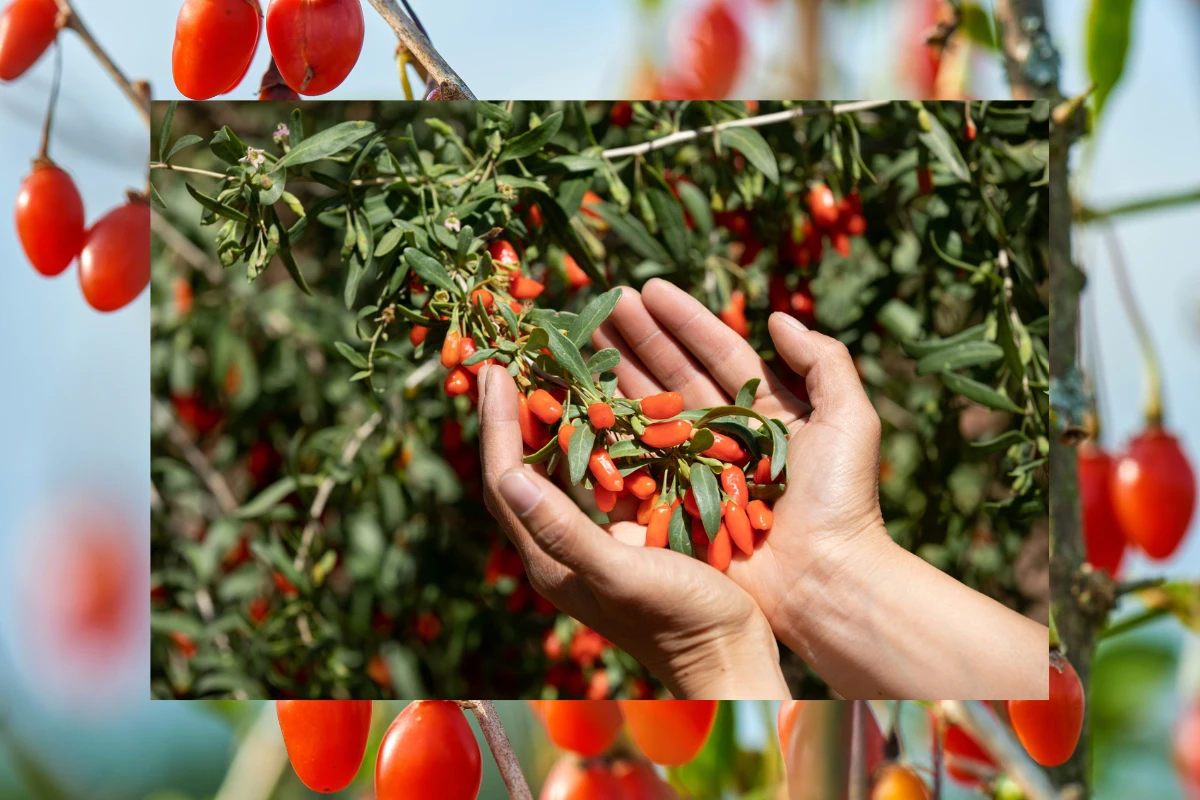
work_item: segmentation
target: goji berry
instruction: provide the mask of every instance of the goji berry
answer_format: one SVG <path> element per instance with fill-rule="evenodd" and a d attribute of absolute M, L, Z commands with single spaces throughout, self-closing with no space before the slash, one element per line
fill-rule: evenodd
<path fill-rule="evenodd" d="M 655 480 L 644 468 L 636 472 L 629 475 L 626 481 L 626 485 L 632 495 L 641 500 L 652 498 L 657 488 L 657 484 Z"/>
<path fill-rule="evenodd" d="M 1158 426 L 1152 426 L 1131 440 L 1113 468 L 1111 489 L 1113 505 L 1126 537 L 1144 550 L 1153 559 L 1166 559 L 1176 551 L 1189 527 L 1196 503 L 1197 482 L 1189 461 L 1177 438 Z"/>
<path fill-rule="evenodd" d="M 612 491 L 597 483 L 594 487 L 594 500 L 599 511 L 606 513 L 611 512 L 615 506 L 618 496 L 616 492 Z"/>
<path fill-rule="evenodd" d="M 701 516 L 692 490 L 690 487 L 685 493 L 683 497 L 683 504 L 686 512 L 697 519 Z"/>
<path fill-rule="evenodd" d="M 715 538 L 711 541 L 707 555 L 707 562 L 716 569 L 723 572 L 727 569 L 731 561 L 732 551 L 731 539 L 726 524 L 722 523 Z"/>
<path fill-rule="evenodd" d="M 455 397 L 467 393 L 471 387 L 471 380 L 473 376 L 463 367 L 455 366 L 447 375 L 444 381 L 443 387 L 446 394 L 451 397 Z"/>
<path fill-rule="evenodd" d="M 409 338 L 411 344 L 415 347 L 421 345 L 425 340 L 429 332 L 429 328 L 421 325 L 414 325 L 410 332 Z"/>
<path fill-rule="evenodd" d="M 118 310 L 133 301 L 150 282 L 150 240 L 145 234 L 150 225 L 150 202 L 140 199 L 133 199 L 107 213 L 88 230 L 79 258 L 79 280 L 85 299 L 96 310 L 106 312 Z"/>
<path fill-rule="evenodd" d="M 649 419 L 664 420 L 675 416 L 683 411 L 684 402 L 681 394 L 674 392 L 665 392 L 643 398 L 639 404 L 641 413 Z"/>
<path fill-rule="evenodd" d="M 55 39 L 57 34 L 56 22 L 59 10 L 56 0 L 13 0 L 0 15 L 0 80 L 11 81 L 20 77 L 36 62 Z"/>
<path fill-rule="evenodd" d="M 668 766 L 678 766 L 692 761 L 704 746 L 713 728 L 717 713 L 718 702 L 714 700 L 681 701 L 677 700 L 619 701 L 630 736 L 639 749 L 652 762 Z"/>
<path fill-rule="evenodd" d="M 807 202 L 812 220 L 818 228 L 832 228 L 838 220 L 838 207 L 832 191 L 825 183 L 815 183 L 808 192 Z"/>
<path fill-rule="evenodd" d="M 573 434 L 575 429 L 573 425 L 569 423 L 563 423 L 559 428 L 557 434 L 558 443 L 561 451 L 565 454 L 568 453 L 568 447 L 570 439 Z"/>
<path fill-rule="evenodd" d="M 17 232 L 25 253 L 31 264 L 40 274 L 50 277 L 62 273 L 79 254 L 84 242 L 85 232 L 85 214 L 81 196 L 72 178 L 63 170 L 49 161 L 38 161 L 22 183 L 16 200 L 15 217 Z"/>
<path fill-rule="evenodd" d="M 750 332 L 749 323 L 745 314 L 745 303 L 744 294 L 739 290 L 735 290 L 732 294 L 729 302 L 717 315 L 722 322 L 736 333 L 744 338 L 748 337 Z"/>
<path fill-rule="evenodd" d="M 588 417 L 593 427 L 599 430 L 610 428 L 615 424 L 615 416 L 610 406 L 606 402 L 599 401 L 590 404 L 587 410 Z"/>
<path fill-rule="evenodd" d="M 478 794 L 482 777 L 482 759 L 479 747 L 462 710 L 452 701 L 422 701 L 411 702 L 395 719 L 380 742 L 375 769 L 375 800 L 408 800 L 412 798 L 436 797 L 442 800 L 474 800 Z"/>
<path fill-rule="evenodd" d="M 473 336 L 461 336 L 458 344 L 457 361 L 459 365 L 477 352 L 477 346 Z"/>
<path fill-rule="evenodd" d="M 281 75 L 290 87 L 301 95 L 320 95 L 330 92 L 342 83 L 354 67 L 361 52 L 365 33 L 365 24 L 359 0 L 271 0 L 266 17 L 266 31 L 272 54 Z"/>
<path fill-rule="evenodd" d="M 836 231 L 831 236 L 831 242 L 836 252 L 845 257 L 849 256 L 851 251 L 851 245 L 849 237 L 847 233 L 843 231 Z"/>
<path fill-rule="evenodd" d="M 773 513 L 769 506 L 762 500 L 752 500 L 747 506 L 746 511 L 751 527 L 760 531 L 767 531 L 773 526 Z"/>
<path fill-rule="evenodd" d="M 573 289 L 580 289 L 592 284 L 592 279 L 575 261 L 570 255 L 563 256 L 563 264 L 565 271 L 568 286 Z"/>
<path fill-rule="evenodd" d="M 645 445 L 652 448 L 663 449 L 677 446 L 687 441 L 692 429 L 692 422 L 685 420 L 674 420 L 648 425 L 640 438 Z"/>
<path fill-rule="evenodd" d="M 933 193 L 934 187 L 932 172 L 928 166 L 919 166 L 917 170 L 917 175 L 918 189 L 921 194 L 927 195 Z"/>
<path fill-rule="evenodd" d="M 459 365 L 459 348 L 461 340 L 461 334 L 456 330 L 450 330 L 445 337 L 441 351 L 441 364 L 448 369 Z"/>
<path fill-rule="evenodd" d="M 535 450 L 539 450 L 546 444 L 547 431 L 544 425 L 534 417 L 528 406 L 528 402 L 524 394 L 518 394 L 518 420 L 523 442 L 529 447 Z"/>
<path fill-rule="evenodd" d="M 523 276 L 517 276 L 513 281 L 510 287 L 510 293 L 513 298 L 520 300 L 534 299 L 540 295 L 544 290 L 544 284 L 533 279 Z"/>
<path fill-rule="evenodd" d="M 922 779 L 912 768 L 894 763 L 890 763 L 883 766 L 876 775 L 870 796 L 871 800 L 929 800 L 932 795 Z"/>
<path fill-rule="evenodd" d="M 1010 721 L 1014 731 L 1030 756 L 1042 766 L 1053 767 L 1065 763 L 1074 752 L 1082 729 L 1085 706 L 1084 692 L 1080 679 L 1071 663 L 1058 650 L 1050 654 L 1048 700 L 1010 700 L 1007 705 Z"/>
<path fill-rule="evenodd" d="M 547 775 L 539 800 L 624 800 L 626 796 L 620 782 L 614 777 L 607 764 L 593 761 L 580 761 L 565 755 L 555 763 Z M 589 702 L 587 701 L 551 701 L 561 704 L 572 702 Z"/>
<path fill-rule="evenodd" d="M 485 310 L 490 310 L 493 306 L 494 302 L 494 298 L 491 292 L 486 289 L 481 288 L 474 290 L 471 294 L 470 299 L 473 306 L 477 306 L 481 304 Z"/>
<path fill-rule="evenodd" d="M 750 501 L 744 471 L 734 466 L 730 466 L 723 469 L 720 476 L 720 481 L 726 493 L 735 504 L 744 507 Z"/>
<path fill-rule="evenodd" d="M 589 458 L 589 470 L 598 483 L 613 492 L 620 492 L 624 486 L 624 479 L 615 465 L 607 451 L 602 447 L 597 447 L 592 452 Z"/>
<path fill-rule="evenodd" d="M 746 512 L 743 507 L 728 501 L 725 505 L 724 523 L 734 544 L 746 555 L 751 555 L 754 547 L 754 541 L 751 526 Z"/>
<path fill-rule="evenodd" d="M 668 540 L 669 523 L 672 512 L 671 506 L 667 504 L 662 504 L 652 508 L 647 524 L 646 547 L 666 547 Z"/>
<path fill-rule="evenodd" d="M 503 240 L 494 240 L 489 244 L 488 251 L 493 261 L 498 264 L 507 267 L 512 274 L 519 274 L 520 270 L 520 260 L 516 251 L 512 244 Z"/>
<path fill-rule="evenodd" d="M 733 462 L 738 461 L 746 457 L 746 453 L 735 438 L 720 434 L 713 431 L 714 441 L 712 445 L 704 451 L 703 455 L 723 461 Z"/>
<path fill-rule="evenodd" d="M 763 456 L 756 465 L 753 479 L 755 484 L 759 484 L 763 485 L 771 483 L 771 460 L 769 456 Z"/>
<path fill-rule="evenodd" d="M 370 731 L 372 701 L 276 701 L 277 718 L 289 759 L 301 782 L 314 791 L 322 793 L 338 792 L 350 784 L 362 764 Z"/>
<path fill-rule="evenodd" d="M 175 631 L 170 634 L 170 638 L 182 656 L 186 659 L 190 659 L 197 653 L 197 646 L 192 638 L 186 633 Z"/>
<path fill-rule="evenodd" d="M 550 393 L 543 389 L 537 389 L 528 397 L 528 402 L 531 413 L 544 423 L 550 425 L 561 419 L 563 414 L 563 407 Z"/>
<path fill-rule="evenodd" d="M 172 54 L 173 78 L 180 93 L 192 100 L 206 100 L 234 89 L 246 75 L 256 51 L 263 24 L 263 13 L 257 0 L 185 0 L 178 15 Z"/>
<path fill-rule="evenodd" d="M 611 124 L 617 127 L 623 128 L 628 127 L 632 121 L 633 115 L 632 103 L 625 101 L 617 101 L 611 106 L 609 112 L 609 119 Z"/>

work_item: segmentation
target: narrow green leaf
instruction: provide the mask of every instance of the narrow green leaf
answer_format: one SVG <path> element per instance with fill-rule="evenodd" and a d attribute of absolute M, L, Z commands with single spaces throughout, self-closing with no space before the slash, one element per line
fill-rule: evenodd
<path fill-rule="evenodd" d="M 541 210 L 545 226 L 555 242 L 568 252 L 580 268 L 594 280 L 597 285 L 607 288 L 609 284 L 608 278 L 596 263 L 594 255 L 575 229 L 563 208 L 557 201 L 550 197 L 538 197 L 538 205 Z"/>
<path fill-rule="evenodd" d="M 1122 78 L 1130 42 L 1134 0 L 1091 0 L 1087 18 L 1087 62 L 1089 75 L 1095 87 L 1094 102 L 1095 116 L 1099 118 L 1111 93 Z"/>
<path fill-rule="evenodd" d="M 545 331 L 548 341 L 548 346 L 557 362 L 566 369 L 581 383 L 585 386 L 592 386 L 593 382 L 591 374 L 588 370 L 579 350 L 573 342 L 552 326 L 544 326 L 538 329 Z"/>
<path fill-rule="evenodd" d="M 697 231 L 706 238 L 711 233 L 714 223 L 709 199 L 701 189 L 690 182 L 681 181 L 675 186 L 682 202 L 691 216 Z"/>
<path fill-rule="evenodd" d="M 227 125 L 215 133 L 209 145 L 211 151 L 219 158 L 229 164 L 236 164 L 247 154 L 247 147 Z"/>
<path fill-rule="evenodd" d="M 705 529 L 710 541 L 714 539 L 719 529 L 721 522 L 721 505 L 720 492 L 715 477 L 709 468 L 701 464 L 693 463 L 691 467 L 691 484 L 693 492 Z"/>
<path fill-rule="evenodd" d="M 1019 431 L 1015 430 L 1010 430 L 992 439 L 984 441 L 971 442 L 969 447 L 987 453 L 991 453 L 1005 450 L 1014 445 L 1030 443 L 1029 439 Z"/>
<path fill-rule="evenodd" d="M 405 249 L 404 256 L 406 261 L 412 270 L 428 285 L 435 285 L 448 291 L 452 294 L 458 294 L 458 288 L 443 265 L 435 259 L 415 248 L 410 247 Z"/>
<path fill-rule="evenodd" d="M 920 358 L 948 347 L 968 342 L 982 341 L 987 333 L 987 323 L 981 323 L 945 338 L 936 338 L 918 341 L 906 341 L 902 343 L 905 351 L 913 357 Z"/>
<path fill-rule="evenodd" d="M 497 163 L 502 163 L 514 159 L 524 158 L 539 151 L 557 134 L 563 122 L 563 114 L 560 110 L 546 117 L 539 126 L 510 139 L 503 146 L 497 159 Z"/>
<path fill-rule="evenodd" d="M 237 510 L 236 516 L 241 519 L 250 519 L 259 517 L 265 514 L 281 503 L 286 497 L 295 491 L 297 487 L 296 480 L 289 476 L 273 483 Z"/>
<path fill-rule="evenodd" d="M 590 374 L 597 374 L 610 371 L 620 364 L 620 356 L 619 351 L 614 348 L 605 348 L 595 353 L 588 361 L 587 368 Z"/>
<path fill-rule="evenodd" d="M 948 389 L 986 407 L 1018 414 L 1024 412 L 1012 399 L 993 388 L 972 379 L 950 372 L 944 372 L 939 376 Z"/>
<path fill-rule="evenodd" d="M 595 433 L 589 424 L 581 424 L 576 426 L 568 443 L 568 457 L 569 477 L 572 485 L 580 484 L 587 472 L 588 464 L 595 439 Z"/>
<path fill-rule="evenodd" d="M 356 351 L 352 346 L 344 342 L 339 341 L 334 343 L 335 347 L 342 356 L 353 366 L 360 369 L 364 369 L 368 367 L 368 362 L 365 356 Z"/>
<path fill-rule="evenodd" d="M 159 161 L 164 162 L 168 160 L 164 155 L 168 144 L 173 124 L 173 120 L 177 106 L 177 101 L 171 101 L 166 110 L 159 131 L 159 142 L 158 155 Z M 202 141 L 201 137 L 194 137 L 198 140 Z"/>
<path fill-rule="evenodd" d="M 711 447 L 715 440 L 713 431 L 706 427 L 696 430 L 688 444 L 687 451 L 690 454 L 696 454 L 701 453 Z"/>
<path fill-rule="evenodd" d="M 919 134 L 920 138 L 933 155 L 950 170 L 952 174 L 962 182 L 970 182 L 969 170 L 954 140 L 942 124 L 932 113 L 928 117 L 932 130 Z"/>
<path fill-rule="evenodd" d="M 641 221 L 628 214 L 623 214 L 610 204 L 602 202 L 590 204 L 589 209 L 595 211 L 609 226 L 616 235 L 636 253 L 646 259 L 664 264 L 671 263 L 670 257 L 663 245 L 651 236 Z"/>
<path fill-rule="evenodd" d="M 739 126 L 721 129 L 719 136 L 722 144 L 737 150 L 772 183 L 779 183 L 779 171 L 774 153 L 761 134 L 752 127 Z"/>
<path fill-rule="evenodd" d="M 169 163 L 172 158 L 181 151 L 187 148 L 203 142 L 203 138 L 193 134 L 189 134 L 182 137 L 176 141 L 164 158 L 162 158 L 164 163 Z"/>
<path fill-rule="evenodd" d="M 735 401 L 735 405 L 748 408 L 752 406 L 756 395 L 757 390 L 761 382 L 760 378 L 754 378 L 747 381 L 738 391 Z"/>
<path fill-rule="evenodd" d="M 209 210 L 219 215 L 243 224 L 249 222 L 249 218 L 246 214 L 203 194 L 197 190 L 189 183 L 184 184 L 189 193 L 196 201 Z"/>
<path fill-rule="evenodd" d="M 916 370 L 919 375 L 926 375 L 944 371 L 951 371 L 967 367 L 984 365 L 1003 359 L 1004 351 L 999 345 L 984 341 L 972 341 L 957 344 L 937 350 L 922 357 L 917 361 Z"/>
<path fill-rule="evenodd" d="M 655 187 L 647 190 L 647 196 L 659 226 L 660 234 L 674 262 L 678 264 L 685 264 L 687 260 L 687 236 L 683 212 L 678 201 L 665 189 Z"/>
<path fill-rule="evenodd" d="M 668 544 L 671 550 L 692 557 L 694 554 L 691 542 L 689 526 L 685 518 L 685 511 L 681 504 L 673 509 L 668 525 Z"/>
<path fill-rule="evenodd" d="M 341 152 L 361 140 L 373 134 L 376 128 L 374 123 L 367 121 L 348 121 L 333 126 L 306 139 L 294 147 L 276 163 L 276 168 L 301 165 L 315 162 Z"/>
<path fill-rule="evenodd" d="M 573 321 L 568 332 L 568 337 L 578 348 L 585 345 L 594 331 L 607 319 L 615 308 L 621 297 L 621 288 L 616 288 L 605 292 L 591 300 Z M 593 372 L 608 371 L 609 368 Z"/>

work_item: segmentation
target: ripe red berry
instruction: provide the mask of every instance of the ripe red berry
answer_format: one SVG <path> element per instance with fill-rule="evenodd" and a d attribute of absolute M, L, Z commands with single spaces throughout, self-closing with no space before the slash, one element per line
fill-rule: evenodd
<path fill-rule="evenodd" d="M 713 432 L 714 442 L 709 448 L 703 451 L 703 455 L 723 461 L 736 462 L 745 458 L 746 454 L 737 440 L 732 437 Z"/>
<path fill-rule="evenodd" d="M 1160 427 L 1152 426 L 1131 441 L 1113 466 L 1111 488 L 1113 504 L 1119 523 L 1127 538 L 1140 547 L 1153 559 L 1166 559 L 1175 552 L 1188 528 L 1195 508 L 1197 487 L 1195 474 L 1177 439 Z"/>
<path fill-rule="evenodd" d="M 475 306 L 481 304 L 485 310 L 490 310 L 493 306 L 494 302 L 494 298 L 491 292 L 486 289 L 479 288 L 473 291 L 470 297 L 472 305 Z"/>
<path fill-rule="evenodd" d="M 726 493 L 734 503 L 744 508 L 750 500 L 744 472 L 736 466 L 730 466 L 723 469 L 720 476 L 720 481 Z"/>
<path fill-rule="evenodd" d="M 363 761 L 370 729 L 371 701 L 326 701 L 276 701 L 277 716 L 289 759 L 300 780 L 311 790 L 323 793 L 339 792 L 351 783 Z"/>
<path fill-rule="evenodd" d="M 645 547 L 664 547 L 668 544 L 669 521 L 673 508 L 669 505 L 665 503 L 652 508 L 648 521 Z"/>
<path fill-rule="evenodd" d="M 258 0 L 185 0 L 178 14 L 172 56 L 172 67 L 175 84 L 180 93 L 193 100 L 205 100 L 233 90 L 244 78 L 254 57 L 262 28 L 263 16 Z"/>
<path fill-rule="evenodd" d="M 832 228 L 838 222 L 838 206 L 831 189 L 825 183 L 815 183 L 809 191 L 807 198 L 810 214 L 814 224 L 819 228 L 826 229 Z"/>
<path fill-rule="evenodd" d="M 548 441 L 548 432 L 545 425 L 532 414 L 526 397 L 518 393 L 518 422 L 524 444 L 534 450 L 540 450 Z"/>
<path fill-rule="evenodd" d="M 632 123 L 633 114 L 632 103 L 625 101 L 617 101 L 611 107 L 609 113 L 609 119 L 611 124 L 617 127 L 624 128 L 628 127 Z"/>
<path fill-rule="evenodd" d="M 192 638 L 186 633 L 175 631 L 170 634 L 170 638 L 182 656 L 186 659 L 191 659 L 197 652 L 197 646 Z"/>
<path fill-rule="evenodd" d="M 747 49 L 746 33 L 726 0 L 710 0 L 693 18 L 678 53 L 675 69 L 663 82 L 664 99 L 720 99 L 729 95 L 742 69 Z"/>
<path fill-rule="evenodd" d="M 610 428 L 615 424 L 615 416 L 610 406 L 606 402 L 598 401 L 589 405 L 587 411 L 588 417 L 593 427 L 599 430 Z"/>
<path fill-rule="evenodd" d="M 746 511 L 752 528 L 761 531 L 767 531 L 773 526 L 773 511 L 763 500 L 751 500 L 747 507 Z"/>
<path fill-rule="evenodd" d="M 620 473 L 607 451 L 601 447 L 597 447 L 591 453 L 588 464 L 590 471 L 598 484 L 613 492 L 620 492 L 624 487 L 624 478 Z"/>
<path fill-rule="evenodd" d="M 995 761 L 970 735 L 956 725 L 947 725 L 944 733 L 943 746 L 946 757 L 946 770 L 948 775 L 959 784 L 972 787 L 981 785 L 983 778 L 979 773 L 979 769 L 995 768 Z"/>
<path fill-rule="evenodd" d="M 594 757 L 604 752 L 612 745 L 620 731 L 622 720 L 621 710 L 615 701 L 557 701 L 542 703 L 541 710 L 544 724 L 551 739 L 557 746 L 585 757 Z M 603 640 L 580 631 L 572 642 L 572 650 L 576 649 L 576 641 L 584 642 L 590 648 L 589 653 L 598 645 L 603 644 Z"/>
<path fill-rule="evenodd" d="M 544 284 L 531 278 L 523 276 L 517 276 L 513 281 L 510 287 L 510 293 L 512 297 L 518 300 L 522 300 L 533 299 L 539 296 L 544 290 Z"/>
<path fill-rule="evenodd" d="M 707 555 L 707 562 L 716 569 L 723 572 L 727 569 L 731 561 L 732 553 L 732 541 L 726 524 L 722 521 L 717 534 L 710 543 Z"/>
<path fill-rule="evenodd" d="M 364 41 L 364 21 L 360 0 L 272 0 L 266 14 L 266 31 L 271 50 L 281 75 L 290 87 L 301 95 L 315 96 L 329 93 L 343 82 L 357 62 Z"/>
<path fill-rule="evenodd" d="M 0 80 L 11 81 L 20 77 L 36 62 L 55 39 L 57 34 L 56 22 L 58 14 L 57 0 L 13 0 L 0 15 Z"/>
<path fill-rule="evenodd" d="M 421 325 L 414 325 L 410 332 L 409 338 L 411 343 L 414 347 L 418 346 L 424 342 L 429 332 L 429 328 Z"/>
<path fill-rule="evenodd" d="M 569 441 L 575 430 L 574 426 L 568 423 L 564 423 L 559 428 L 557 434 L 557 438 L 560 450 L 565 454 L 568 452 Z"/>
<path fill-rule="evenodd" d="M 23 182 L 17 198 L 15 212 L 17 232 L 27 257 L 37 271 L 46 276 L 55 276 L 63 272 L 77 256 L 84 242 L 85 222 L 83 203 L 75 184 L 67 173 L 49 161 L 39 161 Z"/>
<path fill-rule="evenodd" d="M 643 398 L 640 402 L 640 409 L 642 414 L 651 419 L 668 419 L 677 415 L 683 411 L 684 402 L 681 394 L 674 392 L 665 392 Z"/>
<path fill-rule="evenodd" d="M 731 540 L 737 548 L 747 555 L 751 555 L 754 547 L 754 540 L 752 530 L 747 513 L 743 507 L 728 501 L 725 508 L 724 523 L 728 529 Z"/>
<path fill-rule="evenodd" d="M 582 762 L 570 756 L 564 756 L 555 763 L 548 774 L 538 800 L 628 800 L 622 786 L 604 762 Z M 551 701 L 560 703 L 585 701 Z"/>
<path fill-rule="evenodd" d="M 461 339 L 461 334 L 456 330 L 450 330 L 444 339 L 440 357 L 441 365 L 449 369 L 458 365 L 459 361 L 459 347 Z"/>
<path fill-rule="evenodd" d="M 528 401 L 530 412 L 544 423 L 548 425 L 558 422 L 563 417 L 563 408 L 560 402 L 553 397 L 549 392 L 543 389 L 538 389 L 529 395 Z"/>
<path fill-rule="evenodd" d="M 620 760 L 613 764 L 612 773 L 621 785 L 625 800 L 679 800 L 679 795 L 667 782 L 662 779 L 650 764 L 638 761 Z"/>
<path fill-rule="evenodd" d="M 570 255 L 564 255 L 563 262 L 568 286 L 572 289 L 580 289 L 592 284 L 592 279 L 577 263 Z"/>
<path fill-rule="evenodd" d="M 381 741 L 375 769 L 375 800 L 409 800 L 413 798 L 436 797 L 445 800 L 475 800 L 479 791 L 482 775 L 482 761 L 479 747 L 461 709 L 453 701 L 416 701 L 409 704 L 394 720 Z"/>
<path fill-rule="evenodd" d="M 692 429 L 692 422 L 685 420 L 673 420 L 649 424 L 640 438 L 645 445 L 652 448 L 664 449 L 677 446 L 687 441 Z"/>
<path fill-rule="evenodd" d="M 753 480 L 755 484 L 764 485 L 772 482 L 770 477 L 771 469 L 771 461 L 769 456 L 763 456 L 757 463 L 755 468 Z"/>
<path fill-rule="evenodd" d="M 488 250 L 494 262 L 499 265 L 507 265 L 513 274 L 519 274 L 520 270 L 520 260 L 516 251 L 512 244 L 503 240 L 494 240 L 489 245 Z"/>
<path fill-rule="evenodd" d="M 1111 487 L 1113 461 L 1109 454 L 1090 440 L 1080 445 L 1077 452 L 1081 504 L 1088 563 L 1098 569 L 1107 569 L 1112 576 L 1117 575 L 1126 546 L 1126 539 L 1122 531 L 1114 508 Z"/>
<path fill-rule="evenodd" d="M 711 700 L 686 701 L 676 700 L 638 701 L 625 699 L 620 704 L 630 736 L 645 756 L 654 763 L 671 766 L 688 763 L 700 752 L 708 738 L 716 718 L 717 701 Z"/>
<path fill-rule="evenodd" d="M 446 376 L 443 387 L 446 394 L 451 397 L 455 397 L 467 393 L 471 388 L 471 381 L 473 376 L 464 367 L 456 366 Z"/>
<path fill-rule="evenodd" d="M 745 296 L 740 290 L 735 290 L 731 295 L 729 302 L 717 315 L 722 322 L 743 338 L 747 338 L 750 332 L 749 323 L 745 314 Z"/>
<path fill-rule="evenodd" d="M 606 513 L 611 512 L 615 507 L 616 502 L 618 498 L 618 493 L 610 490 L 597 483 L 594 487 L 594 500 L 599 511 Z"/>
<path fill-rule="evenodd" d="M 1058 650 L 1050 653 L 1049 678 L 1049 695 L 1047 700 L 1008 700 L 1009 718 L 1015 733 L 1030 756 L 1042 766 L 1053 767 L 1065 763 L 1074 752 L 1082 729 L 1085 707 L 1084 691 L 1080 679 L 1070 662 Z"/>
<path fill-rule="evenodd" d="M 108 212 L 87 231 L 79 259 L 79 278 L 83 294 L 88 303 L 98 311 L 108 312 L 117 310 L 132 302 L 150 282 L 150 205 L 140 198 L 132 200 Z"/>
<path fill-rule="evenodd" d="M 626 486 L 631 494 L 640 500 L 646 500 L 653 497 L 657 489 L 657 484 L 654 478 L 644 469 L 640 469 L 626 477 Z"/>

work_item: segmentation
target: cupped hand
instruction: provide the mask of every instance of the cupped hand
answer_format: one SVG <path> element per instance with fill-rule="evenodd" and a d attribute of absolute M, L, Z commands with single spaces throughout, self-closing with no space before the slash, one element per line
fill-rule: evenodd
<path fill-rule="evenodd" d="M 706 564 L 669 551 L 644 548 L 645 528 L 635 523 L 632 503 L 625 501 L 609 515 L 613 522 L 599 527 L 567 495 L 523 461 L 516 384 L 502 367 L 485 367 L 480 376 L 480 419 L 485 498 L 489 508 L 520 553 L 534 588 L 558 607 L 626 650 L 655 674 L 677 698 L 786 698 L 787 690 L 779 669 L 777 644 L 766 619 L 748 593 Z"/>
<path fill-rule="evenodd" d="M 837 340 L 809 330 L 790 316 L 776 312 L 769 320 L 769 331 L 782 362 L 804 378 L 807 399 L 796 397 L 747 342 L 693 297 L 664 280 L 650 280 L 640 293 L 626 287 L 613 314 L 592 337 L 596 348 L 615 347 L 622 356 L 616 371 L 623 395 L 641 397 L 664 391 L 680 392 L 688 409 L 729 404 L 746 380 L 761 379 L 752 408 L 764 416 L 781 420 L 789 429 L 787 490 L 774 505 L 774 526 L 751 557 L 737 553 L 726 574 L 753 597 L 778 635 L 795 626 L 804 612 L 802 594 L 811 583 L 834 579 L 840 569 L 858 569 L 874 558 L 872 546 L 887 538 L 878 501 L 880 420 L 864 391 L 847 348 Z"/>

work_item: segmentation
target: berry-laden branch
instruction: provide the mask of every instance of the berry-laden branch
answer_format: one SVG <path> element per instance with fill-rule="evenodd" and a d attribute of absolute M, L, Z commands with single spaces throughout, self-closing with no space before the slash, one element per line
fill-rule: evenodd
<path fill-rule="evenodd" d="M 509 738 L 497 715 L 493 702 L 485 700 L 458 701 L 462 707 L 470 709 L 475 716 L 499 770 L 510 798 L 514 800 L 533 800 L 531 792 Z"/>
<path fill-rule="evenodd" d="M 463 81 L 433 46 L 421 27 L 393 0 L 368 0 L 395 32 L 401 44 L 421 65 L 435 86 L 433 92 L 437 95 L 426 98 L 442 100 L 474 100 L 475 96 Z"/>
<path fill-rule="evenodd" d="M 131 82 L 124 74 L 93 36 L 69 0 L 57 0 L 63 27 L 68 28 L 76 32 L 104 69 L 136 108 L 146 125 L 150 126 L 150 104 L 151 98 L 149 85 L 144 82 Z"/>

